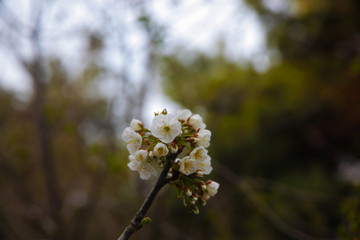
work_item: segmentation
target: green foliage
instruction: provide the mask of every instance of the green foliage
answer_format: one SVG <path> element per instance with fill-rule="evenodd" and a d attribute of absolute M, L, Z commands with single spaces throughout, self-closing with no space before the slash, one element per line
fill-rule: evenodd
<path fill-rule="evenodd" d="M 339 234 L 342 240 L 343 239 L 356 239 L 360 237 L 360 202 L 359 198 L 360 194 L 360 187 L 357 187 L 349 196 L 341 205 L 341 211 L 344 217 L 344 221 L 343 223 L 339 228 Z"/>
<path fill-rule="evenodd" d="M 280 51 L 282 61 L 263 73 L 258 73 L 248 66 L 242 66 L 228 60 L 223 55 L 208 57 L 204 55 L 192 56 L 191 60 L 182 60 L 173 55 L 164 57 L 162 63 L 162 71 L 166 91 L 171 98 L 195 112 L 201 112 L 205 117 L 208 127 L 212 132 L 212 145 L 210 149 L 213 158 L 227 166 L 240 176 L 251 176 L 255 180 L 251 183 L 269 206 L 291 226 L 315 236 L 333 236 L 338 234 L 333 230 L 342 225 L 342 221 L 348 221 L 350 226 L 356 226 L 356 219 L 350 215 L 350 208 L 345 208 L 347 220 L 343 219 L 340 207 L 335 203 L 340 199 L 347 202 L 347 196 L 342 194 L 353 187 L 347 183 L 342 183 L 338 176 L 338 166 L 347 155 L 359 160 L 360 150 L 360 111 L 358 58 L 353 42 L 359 29 L 351 21 L 359 23 L 359 18 L 353 14 L 360 5 L 355 1 L 347 1 L 343 4 L 326 2 L 315 6 L 305 0 L 302 12 L 286 15 L 272 12 L 263 5 L 264 1 L 252 1 L 269 30 L 268 45 Z M 256 212 L 256 204 L 244 202 L 232 189 L 223 190 L 220 194 L 226 198 L 240 199 L 232 204 L 226 203 L 233 208 L 238 203 L 236 215 L 227 214 L 225 218 L 233 219 L 228 227 L 233 234 L 241 236 L 246 239 L 286 239 L 283 232 L 265 215 Z M 294 41 L 294 31 L 302 31 L 301 39 Z M 350 237 L 353 230 L 346 229 Z M 239 218 L 248 220 L 239 222 Z M 258 232 L 266 233 L 260 236 Z M 219 212 L 225 210 L 217 208 Z"/>
<path fill-rule="evenodd" d="M 108 103 L 106 99 L 95 95 L 90 96 L 89 92 L 96 82 L 96 77 L 99 72 L 95 65 L 87 67 L 78 78 L 69 79 L 65 70 L 57 60 L 49 60 L 51 76 L 45 86 L 43 113 L 45 117 L 46 128 L 42 129 L 48 136 L 50 157 L 54 161 L 60 187 L 59 193 L 62 203 L 61 213 L 66 231 L 65 239 L 83 239 L 87 234 L 111 238 L 119 231 L 117 226 L 112 230 L 103 230 L 109 226 L 99 224 L 94 228 L 88 227 L 98 223 L 95 216 L 100 216 L 103 222 L 112 222 L 124 213 L 113 209 L 119 209 L 118 203 L 122 196 L 115 193 L 127 184 L 126 163 L 126 153 L 121 149 L 116 139 L 114 127 L 107 117 Z M 53 229 L 51 216 L 48 215 L 53 206 L 47 205 L 48 197 L 45 186 L 44 169 L 43 163 L 39 161 L 39 154 L 42 147 L 38 137 L 40 133 L 36 127 L 35 122 L 34 102 L 21 102 L 12 95 L 0 89 L 0 167 L 0 184 L 2 191 L 0 199 L 1 204 L 0 217 L 1 221 L 0 234 L 8 239 L 46 238 L 52 235 Z M 133 201 L 131 191 L 127 197 Z M 14 223 L 11 219 L 18 219 Z M 93 72 L 94 76 L 87 73 Z M 111 211 L 113 215 L 107 215 Z M 105 202 L 110 200 L 111 204 Z"/>

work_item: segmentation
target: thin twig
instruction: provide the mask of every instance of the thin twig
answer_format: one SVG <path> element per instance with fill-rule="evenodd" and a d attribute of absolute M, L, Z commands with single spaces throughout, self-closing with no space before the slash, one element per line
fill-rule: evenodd
<path fill-rule="evenodd" d="M 146 212 L 147 212 L 156 196 L 163 186 L 165 186 L 167 182 L 166 179 L 168 173 L 171 166 L 171 164 L 169 160 L 166 165 L 164 167 L 155 185 L 144 201 L 142 205 L 129 224 L 118 239 L 119 240 L 128 240 L 131 235 L 142 227 L 142 220 L 144 219 Z"/>
<path fill-rule="evenodd" d="M 325 201 L 334 200 L 334 197 L 332 197 L 324 193 L 313 191 L 306 190 L 298 188 L 279 182 L 268 179 L 262 178 L 256 177 L 258 178 L 247 178 L 249 177 L 245 178 L 248 179 L 249 183 L 255 188 L 259 188 L 268 190 L 279 193 L 291 198 L 297 199 L 303 201 Z"/>

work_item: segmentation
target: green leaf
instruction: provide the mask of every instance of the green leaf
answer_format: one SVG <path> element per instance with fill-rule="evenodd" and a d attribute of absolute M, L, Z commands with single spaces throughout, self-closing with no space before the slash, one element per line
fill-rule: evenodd
<path fill-rule="evenodd" d="M 147 225 L 151 223 L 151 218 L 150 217 L 146 217 L 144 218 L 143 218 L 141 222 L 142 226 L 143 226 Z"/>

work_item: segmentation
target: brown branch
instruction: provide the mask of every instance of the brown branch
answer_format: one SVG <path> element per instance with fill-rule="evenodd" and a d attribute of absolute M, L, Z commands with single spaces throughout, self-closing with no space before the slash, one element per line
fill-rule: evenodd
<path fill-rule="evenodd" d="M 163 186 L 165 186 L 167 182 L 166 179 L 168 173 L 171 166 L 171 164 L 169 160 L 168 162 L 163 169 L 155 185 L 144 201 L 142 205 L 129 224 L 118 239 L 119 240 L 128 240 L 131 235 L 142 227 L 142 220 L 144 219 L 146 212 L 147 212 L 156 196 Z"/>

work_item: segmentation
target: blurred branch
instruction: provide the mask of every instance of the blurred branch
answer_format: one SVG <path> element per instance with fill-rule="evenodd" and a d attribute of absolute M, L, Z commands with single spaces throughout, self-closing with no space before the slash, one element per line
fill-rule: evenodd
<path fill-rule="evenodd" d="M 101 190 L 106 176 L 106 172 L 104 168 L 99 164 L 100 165 L 97 169 L 92 179 L 91 187 L 89 192 L 88 195 L 88 200 L 86 205 L 81 209 L 77 219 L 77 222 L 75 224 L 74 230 L 70 238 L 71 239 L 84 239 L 84 235 L 85 235 L 89 220 L 95 209 L 99 199 Z"/>
<path fill-rule="evenodd" d="M 149 26 L 149 22 L 145 21 L 146 23 L 139 21 L 143 25 L 145 40 L 146 38 L 146 48 L 147 52 L 145 62 L 145 71 L 149 74 L 145 74 L 142 80 L 142 85 L 140 86 L 138 102 L 138 113 L 135 113 L 140 116 L 143 112 L 143 107 L 145 103 L 146 94 L 153 79 L 155 75 L 155 51 L 157 46 L 156 39 L 157 35 L 153 33 L 154 28 L 153 26 Z M 139 5 L 140 10 L 141 18 L 146 17 L 148 18 L 150 15 L 147 10 L 145 2 L 141 2 L 140 7 Z"/>
<path fill-rule="evenodd" d="M 231 184 L 235 186 L 247 196 L 251 201 L 260 211 L 273 225 L 275 227 L 284 234 L 294 239 L 299 240 L 329 240 L 330 238 L 315 237 L 301 231 L 295 228 L 287 223 L 277 215 L 275 211 L 262 199 L 258 195 L 249 183 L 249 182 L 245 180 L 237 175 L 232 171 L 221 163 L 217 162 L 216 168 L 223 178 L 224 178 Z"/>
<path fill-rule="evenodd" d="M 34 121 L 38 136 L 40 157 L 44 173 L 46 185 L 51 216 L 56 224 L 57 228 L 53 235 L 53 239 L 63 239 L 63 221 L 60 214 L 61 204 L 61 200 L 58 179 L 54 162 L 51 151 L 51 141 L 49 135 L 48 128 L 44 112 L 45 84 L 45 71 L 43 65 L 42 55 L 39 38 L 41 29 L 40 23 L 41 19 L 41 8 L 37 14 L 34 27 L 32 33 L 31 42 L 34 53 L 34 60 L 27 66 L 33 82 L 34 90 L 34 100 L 33 104 L 34 114 Z"/>
<path fill-rule="evenodd" d="M 0 18 L 1 18 L 3 23 L 4 23 L 12 30 L 18 34 L 23 37 L 28 38 L 30 37 L 30 35 L 22 32 L 22 30 L 27 30 L 31 29 L 31 26 L 27 25 L 18 19 L 14 13 L 10 8 L 5 5 L 4 1 L 0 1 Z"/>
<path fill-rule="evenodd" d="M 297 188 L 278 182 L 263 178 L 255 178 L 257 179 L 249 178 L 251 179 L 247 179 L 247 180 L 252 186 L 264 189 L 267 189 L 274 192 L 280 193 L 287 196 L 292 198 L 297 199 L 304 201 L 321 201 L 330 200 L 331 198 L 330 196 L 319 192 L 311 191 L 306 190 Z"/>
<path fill-rule="evenodd" d="M 34 207 L 34 201 L 32 193 L 29 189 L 26 183 L 26 174 L 20 174 L 18 170 L 14 167 L 11 160 L 7 159 L 4 155 L 0 153 L 0 165 L 1 175 L 7 177 L 12 185 L 16 193 L 23 204 L 25 209 L 30 209 Z M 35 218 L 32 216 L 28 216 L 24 211 L 23 213 L 25 217 L 29 222 L 32 227 L 39 232 L 44 235 L 48 235 L 47 231 L 44 228 L 41 223 L 41 219 Z M 12 233 L 20 239 L 16 230 L 15 226 L 9 222 L 10 227 L 12 231 Z M 0 197 L 0 200 L 7 202 L 8 200 L 5 195 Z M 6 216 L 1 216 L 4 217 Z"/>

